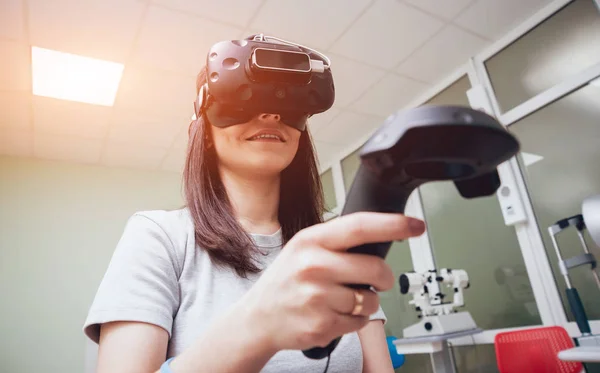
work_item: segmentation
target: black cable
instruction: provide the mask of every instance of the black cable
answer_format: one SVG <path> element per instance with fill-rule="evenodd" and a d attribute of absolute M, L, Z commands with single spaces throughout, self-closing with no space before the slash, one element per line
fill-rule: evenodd
<path fill-rule="evenodd" d="M 331 355 L 328 355 L 327 360 L 326 366 L 324 372 L 325 373 L 327 373 L 330 362 Z"/>

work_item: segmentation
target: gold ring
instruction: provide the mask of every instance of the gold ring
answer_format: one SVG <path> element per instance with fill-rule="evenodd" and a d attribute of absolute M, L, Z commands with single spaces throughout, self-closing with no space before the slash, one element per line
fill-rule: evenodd
<path fill-rule="evenodd" d="M 358 291 L 354 290 L 354 299 L 355 299 L 353 311 L 352 311 L 351 315 L 355 316 L 361 314 L 363 307 L 363 305 L 364 295 Z"/>

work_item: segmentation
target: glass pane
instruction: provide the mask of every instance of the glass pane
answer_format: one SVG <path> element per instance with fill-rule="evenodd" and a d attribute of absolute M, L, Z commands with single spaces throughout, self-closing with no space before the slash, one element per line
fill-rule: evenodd
<path fill-rule="evenodd" d="M 479 344 L 481 345 L 463 346 L 457 346 L 451 347 L 455 363 L 456 371 L 459 373 L 497 373 L 499 372 L 496 359 L 495 348 L 494 344 Z"/>
<path fill-rule="evenodd" d="M 523 151 L 520 162 L 544 244 L 570 321 L 574 321 L 565 297 L 565 282 L 558 269 L 556 255 L 547 228 L 558 220 L 581 213 L 581 203 L 586 197 L 600 193 L 600 86 L 597 82 L 585 86 L 510 126 L 509 130 L 519 138 Z M 578 291 L 582 300 L 589 319 L 600 319 L 600 293 L 588 265 L 569 270 L 572 284 Z M 580 242 L 575 228 L 570 228 L 557 235 L 557 241 L 564 259 L 583 253 L 583 248 Z M 600 260 L 600 251 L 586 232 L 585 238 L 592 253 Z"/>
<path fill-rule="evenodd" d="M 325 207 L 326 211 L 330 211 L 337 206 L 336 196 L 334 186 L 333 174 L 331 169 L 330 169 L 321 174 L 321 180 L 324 193 Z"/>
<path fill-rule="evenodd" d="M 543 91 L 592 66 L 600 61 L 600 13 L 592 0 L 575 0 L 488 60 L 485 64 L 497 99 L 502 111 L 506 112 Z"/>
<path fill-rule="evenodd" d="M 470 287 L 464 290 L 465 307 L 459 310 L 468 310 L 479 327 L 489 329 L 541 324 L 539 315 L 514 229 L 505 225 L 496 196 L 467 200 L 461 197 L 452 182 L 435 182 L 425 184 L 420 188 L 429 238 L 432 245 L 437 268 L 453 268 L 466 270 L 470 279 Z M 463 78 L 429 101 L 428 104 L 447 104 L 468 105 L 465 91 L 470 88 L 469 81 Z M 453 296 L 445 291 L 448 297 Z"/>
<path fill-rule="evenodd" d="M 388 320 L 385 326 L 386 336 L 393 336 L 397 338 L 403 338 L 403 329 L 419 321 L 414 305 L 408 303 L 412 298 L 412 296 L 401 294 L 398 281 L 395 281 L 394 288 L 386 292 L 379 292 L 381 306 L 385 313 Z M 386 258 L 386 262 L 391 266 L 395 278 L 398 279 L 402 273 L 414 271 L 408 241 L 394 242 Z M 404 373 L 422 373 L 432 372 L 429 354 L 415 354 L 413 355 L 405 355 L 405 362 L 403 366 L 397 369 L 397 372 Z"/>
<path fill-rule="evenodd" d="M 346 157 L 341 161 L 341 165 L 345 190 L 347 194 L 351 186 L 356 173 L 360 165 L 360 156 L 359 158 L 360 147 L 352 153 Z"/>
<path fill-rule="evenodd" d="M 428 105 L 453 105 L 470 106 L 466 93 L 471 87 L 470 81 L 467 76 L 463 76 L 438 94 L 425 103 Z"/>
<path fill-rule="evenodd" d="M 468 273 L 471 286 L 464 291 L 465 310 L 469 311 L 478 326 L 485 329 L 492 329 L 542 324 L 541 322 L 514 228 L 505 225 L 496 196 L 466 200 L 459 195 L 453 183 L 449 182 L 438 182 L 423 185 L 421 189 L 424 210 L 437 267 L 442 268 L 464 269 Z"/>
<path fill-rule="evenodd" d="M 411 354 L 409 355 L 405 355 L 405 360 L 404 365 L 394 371 L 397 373 L 434 373 L 432 368 L 431 359 L 429 354 Z"/>

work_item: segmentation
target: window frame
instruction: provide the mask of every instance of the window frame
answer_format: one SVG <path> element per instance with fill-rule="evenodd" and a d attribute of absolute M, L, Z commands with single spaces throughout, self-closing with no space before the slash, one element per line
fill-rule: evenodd
<path fill-rule="evenodd" d="M 498 119 L 501 124 L 507 127 L 525 117 L 557 101 L 584 86 L 593 80 L 600 79 L 600 62 L 568 78 L 541 92 L 503 114 L 500 109 L 485 62 L 531 30 L 551 17 L 574 0 L 555 0 L 544 7 L 510 32 L 477 55 L 471 57 L 465 63 L 403 108 L 407 108 L 419 106 L 440 93 L 465 75 L 468 76 L 472 88 L 467 94 L 472 107 L 484 110 Z M 568 322 L 546 253 L 540 230 L 525 183 L 518 161 L 514 158 L 506 162 L 499 170 L 503 182 L 511 182 L 521 197 L 527 220 L 514 226 L 543 325 L 563 325 L 572 337 L 581 336 L 575 322 Z M 324 170 L 332 167 L 336 196 L 338 206 L 336 214 L 340 215 L 346 196 L 341 164 L 342 160 L 360 148 L 373 134 L 373 130 L 357 141 L 347 146 L 329 163 L 324 165 Z M 420 271 L 435 265 L 435 258 L 427 235 L 409 240 L 414 269 Z M 500 332 L 531 328 L 536 326 L 525 326 L 521 327 L 488 330 L 473 336 L 450 340 L 453 345 L 473 345 L 494 343 L 495 336 Z M 421 196 L 418 190 L 412 194 L 406 209 L 406 214 L 424 219 Z M 593 333 L 600 333 L 600 320 L 589 320 Z M 595 1 L 600 12 L 600 0 L 588 0 Z"/>

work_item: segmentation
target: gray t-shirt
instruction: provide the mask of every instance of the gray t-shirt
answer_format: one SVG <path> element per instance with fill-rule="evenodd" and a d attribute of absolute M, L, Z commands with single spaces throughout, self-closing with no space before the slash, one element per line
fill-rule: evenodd
<path fill-rule="evenodd" d="M 136 321 L 154 324 L 164 328 L 170 335 L 167 358 L 180 354 L 198 338 L 214 317 L 221 314 L 242 296 L 255 282 L 261 274 L 252 275 L 247 279 L 240 278 L 234 270 L 215 266 L 206 252 L 195 244 L 193 220 L 186 208 L 172 211 L 147 211 L 135 213 L 128 221 L 95 297 L 84 325 L 84 333 L 98 344 L 100 324 L 112 321 Z M 329 372 L 357 373 L 362 371 L 362 349 L 356 332 L 344 336 L 331 357 Z M 316 361 L 306 358 L 300 351 L 286 350 L 277 353 L 260 372 L 265 373 L 285 372 L 320 373 L 324 370 L 325 360 Z M 271 235 L 252 234 L 254 241 L 266 255 L 258 257 L 264 268 L 274 260 L 282 248 L 281 230 Z M 386 320 L 382 308 L 370 318 Z M 244 351 L 231 351 L 232 355 Z"/>

